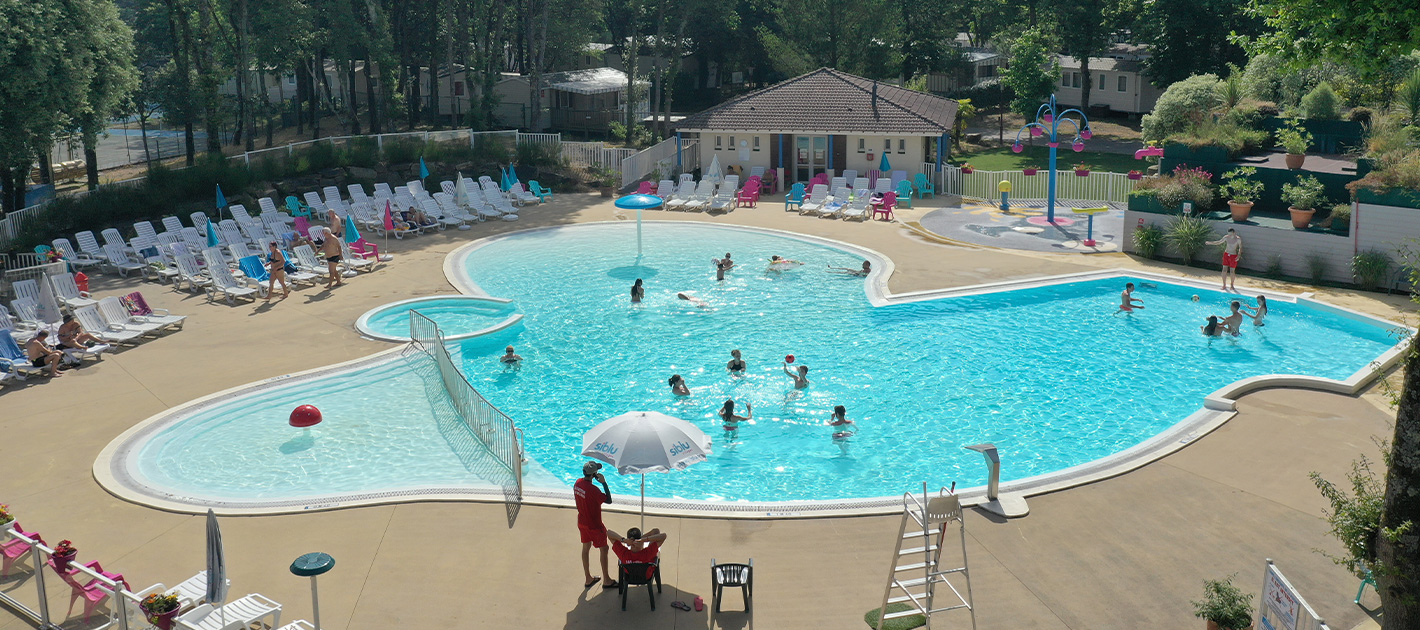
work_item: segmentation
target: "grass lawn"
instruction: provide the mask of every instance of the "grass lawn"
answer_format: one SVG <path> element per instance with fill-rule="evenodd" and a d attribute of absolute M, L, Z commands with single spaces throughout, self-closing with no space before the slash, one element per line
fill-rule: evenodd
<path fill-rule="evenodd" d="M 1035 166 L 1044 170 L 1048 165 L 1048 148 L 1042 145 L 1025 147 L 1022 153 L 1014 153 L 1009 146 L 984 150 L 976 153 L 953 153 L 950 162 L 955 166 L 969 161 L 973 168 L 988 171 L 1018 170 L 1026 166 Z M 1111 153 L 1084 151 L 1077 153 L 1063 145 L 1057 152 L 1057 168 L 1062 170 L 1071 169 L 1076 164 L 1082 162 L 1090 166 L 1092 171 L 1126 173 L 1131 170 L 1144 171 L 1150 164 L 1143 160 L 1135 160 L 1132 155 Z"/>

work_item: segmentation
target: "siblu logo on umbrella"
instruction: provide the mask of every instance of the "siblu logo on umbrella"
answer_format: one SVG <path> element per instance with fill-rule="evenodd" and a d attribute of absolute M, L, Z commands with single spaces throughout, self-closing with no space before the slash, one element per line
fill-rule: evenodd
<path fill-rule="evenodd" d="M 673 445 L 669 450 L 669 454 L 673 456 L 686 452 L 691 449 L 691 444 L 681 441 Z"/>
<path fill-rule="evenodd" d="M 607 442 L 598 442 L 593 447 L 594 451 L 605 453 L 609 455 L 615 455 L 619 449 L 614 445 Z"/>

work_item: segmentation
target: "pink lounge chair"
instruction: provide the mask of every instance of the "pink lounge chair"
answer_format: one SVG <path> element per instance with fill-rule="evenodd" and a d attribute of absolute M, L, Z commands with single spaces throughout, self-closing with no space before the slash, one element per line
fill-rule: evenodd
<path fill-rule="evenodd" d="M 350 245 L 352 253 L 356 254 L 362 258 L 379 260 L 379 255 L 378 246 L 367 241 L 362 237 Z"/>
<path fill-rule="evenodd" d="M 882 198 L 871 205 L 874 219 L 878 219 L 880 215 L 886 220 L 891 220 L 893 217 L 893 210 L 896 205 L 896 192 L 888 192 L 883 194 Z"/>
<path fill-rule="evenodd" d="M 654 194 L 655 184 L 650 181 L 642 181 L 639 185 L 636 194 Z"/>
<path fill-rule="evenodd" d="M 294 218 L 294 226 L 293 228 L 298 234 L 305 235 L 309 233 L 311 225 L 306 216 L 299 216 Z"/>
<path fill-rule="evenodd" d="M 762 189 L 761 184 L 761 180 L 757 177 L 750 177 L 736 195 L 734 205 L 735 208 L 744 207 L 756 207 Z"/>
<path fill-rule="evenodd" d="M 13 538 L 0 543 L 0 563 L 3 567 L 0 571 L 0 576 L 7 576 L 13 565 L 30 552 L 32 545 L 18 538 Z M 23 530 L 19 523 L 15 522 L 11 528 L 14 532 L 43 544 L 43 539 L 38 533 Z"/>

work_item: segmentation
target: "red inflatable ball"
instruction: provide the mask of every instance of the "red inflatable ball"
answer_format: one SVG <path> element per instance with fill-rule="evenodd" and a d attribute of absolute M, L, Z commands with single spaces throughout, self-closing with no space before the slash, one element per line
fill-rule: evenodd
<path fill-rule="evenodd" d="M 785 357 L 785 361 L 786 363 L 790 363 L 792 364 L 795 360 L 795 359 L 794 355 L 790 354 Z"/>
<path fill-rule="evenodd" d="M 318 408 L 308 404 L 299 406 L 292 411 L 289 418 L 289 422 L 290 426 L 298 428 L 308 428 L 322 422 L 322 415 Z"/>

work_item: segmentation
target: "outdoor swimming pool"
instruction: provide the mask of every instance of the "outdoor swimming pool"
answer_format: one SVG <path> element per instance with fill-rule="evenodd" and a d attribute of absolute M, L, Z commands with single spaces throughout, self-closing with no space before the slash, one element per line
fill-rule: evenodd
<path fill-rule="evenodd" d="M 508 300 L 471 296 L 432 296 L 405 300 L 377 307 L 363 314 L 356 322 L 357 330 L 374 338 L 392 341 L 409 341 L 409 310 L 417 310 L 440 326 L 446 338 L 454 340 L 487 332 L 494 328 L 505 327 L 516 323 L 522 317 L 516 314 L 516 307 Z"/>
<path fill-rule="evenodd" d="M 991 441 L 1001 449 L 1004 481 L 1045 474 L 1108 456 L 1147 440 L 1198 410 L 1207 394 L 1242 378 L 1279 372 L 1345 380 L 1398 341 L 1384 324 L 1274 298 L 1266 327 L 1245 326 L 1241 337 L 1208 340 L 1197 332 L 1206 314 L 1226 312 L 1229 295 L 1138 278 L 1146 309 L 1132 315 L 1115 315 L 1124 278 L 1083 281 L 874 307 L 860 277 L 827 273 L 827 265 L 858 268 L 864 256 L 834 246 L 775 233 L 683 223 L 647 223 L 643 257 L 637 262 L 634 224 L 617 222 L 517 233 L 487 242 L 449 264 L 489 295 L 513 300 L 525 317 L 520 325 L 450 345 L 469 381 L 525 431 L 529 487 L 565 487 L 579 475 L 582 434 L 605 418 L 633 410 L 659 411 L 697 423 L 714 441 L 710 459 L 681 472 L 647 475 L 647 496 L 708 501 L 793 501 L 895 496 L 920 484 L 974 486 L 985 482 L 981 456 L 961 447 Z M 246 500 L 270 500 L 481 483 L 475 445 L 428 410 L 429 381 L 420 381 L 414 357 L 223 399 L 162 427 L 131 450 L 124 466 L 144 484 L 183 496 Z M 326 418 L 306 447 L 285 446 L 302 434 L 284 424 L 290 409 L 307 402 L 322 407 Z M 715 412 L 727 397 L 754 406 L 754 421 L 733 432 L 723 431 Z M 824 424 L 835 404 L 845 405 L 859 432 L 839 441 Z M 810 367 L 810 387 L 796 391 L 780 368 L 785 354 Z M 709 259 L 729 251 L 739 263 L 723 282 L 715 282 Z M 806 262 L 790 272 L 768 271 L 764 262 L 771 253 Z M 505 370 L 495 359 L 509 343 L 525 358 L 520 370 Z M 750 365 L 746 377 L 730 377 L 724 367 L 736 347 Z M 684 376 L 694 395 L 675 398 L 665 382 L 672 373 Z M 638 276 L 646 282 L 646 303 L 629 305 L 629 287 Z M 692 291 L 711 305 L 704 309 L 675 298 L 676 291 Z M 610 476 L 613 492 L 635 493 L 634 481 Z"/>

